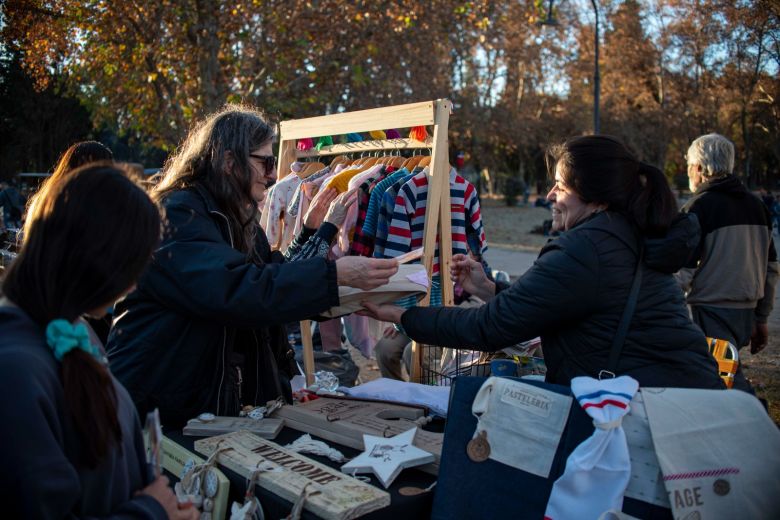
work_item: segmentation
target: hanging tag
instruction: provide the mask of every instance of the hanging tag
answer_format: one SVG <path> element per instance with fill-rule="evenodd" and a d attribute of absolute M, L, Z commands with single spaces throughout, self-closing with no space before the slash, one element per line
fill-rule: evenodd
<path fill-rule="evenodd" d="M 204 482 L 203 481 L 204 487 L 203 485 L 204 492 L 207 498 L 213 499 L 217 495 L 218 489 L 219 484 L 218 479 L 216 472 L 212 469 L 208 469 L 205 473 Z"/>
<path fill-rule="evenodd" d="M 159 410 L 155 407 L 154 411 L 148 413 L 146 420 L 146 432 L 148 441 L 147 460 L 153 470 L 155 479 L 162 474 L 161 448 L 162 438 L 163 437 L 159 414 Z"/>
<path fill-rule="evenodd" d="M 468 457 L 474 462 L 483 462 L 489 458 L 490 452 L 490 445 L 487 439 L 487 432 L 483 430 L 467 444 L 467 449 L 466 449 Z"/>

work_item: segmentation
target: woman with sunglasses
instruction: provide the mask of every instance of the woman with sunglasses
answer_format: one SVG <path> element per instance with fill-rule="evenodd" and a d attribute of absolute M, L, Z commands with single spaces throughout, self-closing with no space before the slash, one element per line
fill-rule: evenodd
<path fill-rule="evenodd" d="M 115 305 L 115 319 L 107 345 L 112 371 L 128 390 L 141 414 L 158 407 L 165 426 L 176 427 L 206 411 L 218 415 L 237 415 L 244 405 L 261 405 L 279 397 L 291 400 L 289 379 L 294 372 L 294 358 L 283 324 L 311 317 L 339 303 L 338 286 L 372 289 L 386 283 L 398 268 L 393 260 L 346 257 L 333 262 L 324 257 L 342 219 L 346 202 L 325 191 L 307 214 L 304 228 L 284 254 L 272 252 L 263 230 L 258 226 L 258 203 L 275 179 L 272 145 L 275 132 L 260 113 L 248 107 L 229 105 L 198 123 L 165 167 L 162 181 L 151 192 L 166 210 L 167 230 L 149 268 L 139 281 L 137 289 Z"/>

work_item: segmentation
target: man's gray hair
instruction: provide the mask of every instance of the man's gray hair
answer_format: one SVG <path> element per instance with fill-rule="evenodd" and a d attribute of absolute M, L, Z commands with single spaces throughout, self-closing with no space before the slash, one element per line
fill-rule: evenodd
<path fill-rule="evenodd" d="M 696 164 L 702 166 L 703 171 L 702 174 L 707 177 L 719 177 L 733 173 L 734 163 L 734 147 L 733 143 L 723 136 L 718 134 L 713 133 L 699 137 L 692 142 L 687 152 L 686 158 L 689 165 Z"/>

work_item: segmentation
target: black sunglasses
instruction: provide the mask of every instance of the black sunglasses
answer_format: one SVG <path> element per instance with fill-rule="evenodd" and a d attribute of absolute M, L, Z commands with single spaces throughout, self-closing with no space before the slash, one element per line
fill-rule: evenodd
<path fill-rule="evenodd" d="M 263 162 L 267 173 L 274 169 L 276 164 L 276 160 L 275 156 L 269 156 L 254 154 L 250 154 L 250 157 L 264 161 Z"/>

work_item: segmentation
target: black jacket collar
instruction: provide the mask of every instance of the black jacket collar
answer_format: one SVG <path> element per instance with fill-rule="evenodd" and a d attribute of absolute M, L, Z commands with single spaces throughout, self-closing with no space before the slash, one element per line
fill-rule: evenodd
<path fill-rule="evenodd" d="M 742 181 L 732 174 L 715 178 L 708 180 L 700 185 L 699 186 L 696 191 L 696 195 L 707 192 L 716 192 L 727 193 L 738 196 L 745 196 L 749 193 Z"/>

